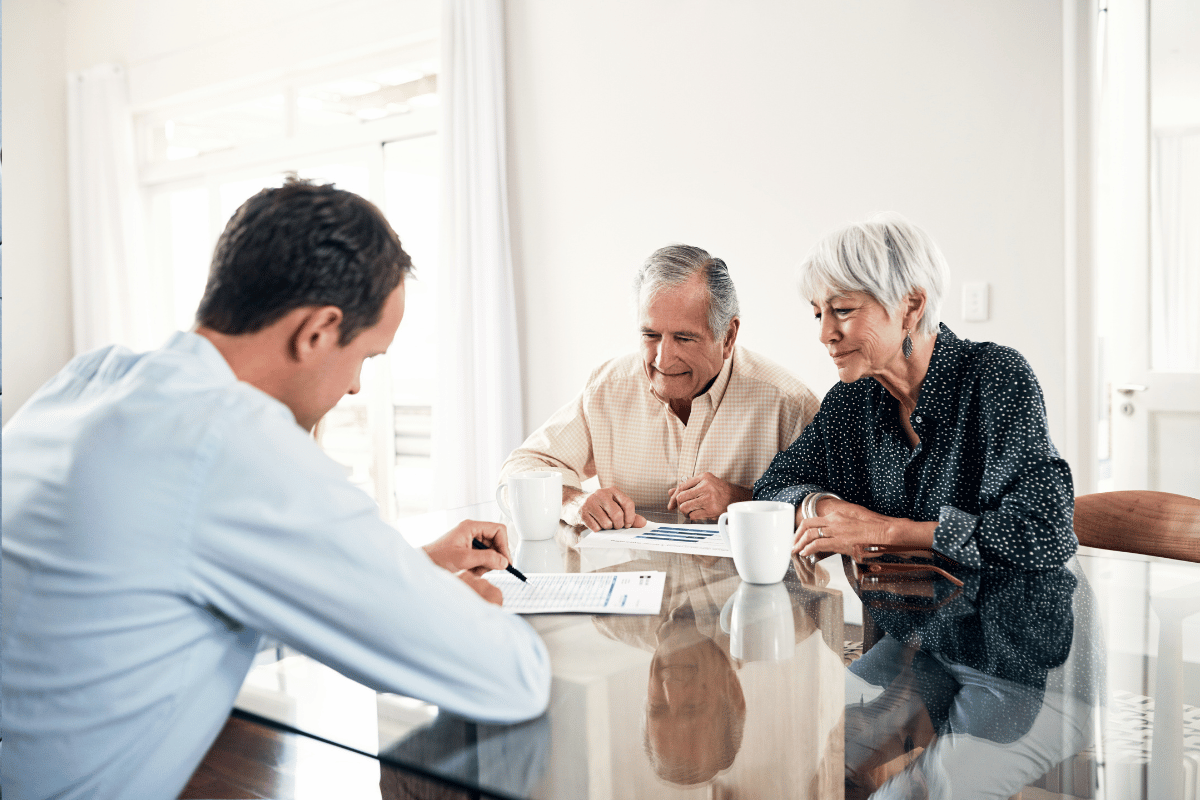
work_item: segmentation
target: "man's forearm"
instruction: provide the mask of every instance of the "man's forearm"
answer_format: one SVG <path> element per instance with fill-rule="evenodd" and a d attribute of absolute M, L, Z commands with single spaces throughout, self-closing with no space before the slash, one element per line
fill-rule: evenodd
<path fill-rule="evenodd" d="M 576 487 L 564 485 L 562 489 L 562 506 L 561 519 L 568 524 L 575 525 L 582 524 L 581 513 L 582 506 L 586 500 L 588 493 Z"/>

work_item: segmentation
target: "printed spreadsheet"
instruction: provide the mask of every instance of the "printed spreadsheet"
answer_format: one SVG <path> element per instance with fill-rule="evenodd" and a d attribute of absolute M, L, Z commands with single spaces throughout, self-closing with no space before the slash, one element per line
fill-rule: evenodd
<path fill-rule="evenodd" d="M 501 589 L 504 597 L 504 608 L 518 614 L 568 613 L 659 614 L 665 583 L 665 571 L 649 571 L 610 573 L 528 573 L 526 584 L 505 571 L 494 571 L 486 574 L 485 578 Z"/>

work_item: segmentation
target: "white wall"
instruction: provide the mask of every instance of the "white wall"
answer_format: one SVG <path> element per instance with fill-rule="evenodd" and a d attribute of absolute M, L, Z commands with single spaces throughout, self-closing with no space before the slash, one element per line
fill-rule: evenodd
<path fill-rule="evenodd" d="M 71 356 L 72 336 L 67 232 L 65 14 L 64 3 L 44 0 L 5 0 L 2 7 L 4 37 L 3 60 L 4 229 L 3 318 L 3 417 L 5 422 L 28 396 Z"/>
<path fill-rule="evenodd" d="M 836 379 L 793 284 L 794 269 L 813 241 L 833 227 L 884 209 L 898 210 L 929 230 L 945 251 L 955 275 L 943 316 L 960 335 L 1003 342 L 1025 352 L 1043 383 L 1056 441 L 1069 418 L 1065 400 L 1064 192 L 1061 6 L 1039 0 L 990 5 L 937 0 L 824 2 L 696 0 L 508 0 L 510 175 L 527 428 L 538 424 L 574 394 L 591 368 L 635 343 L 627 286 L 634 267 L 653 249 L 673 240 L 697 244 L 728 260 L 742 295 L 744 343 L 780 360 L 822 393 Z M 177 94 L 314 64 L 352 47 L 368 50 L 437 24 L 437 0 L 272 0 L 193 3 L 174 0 L 6 0 L 3 7 L 6 150 L 5 418 L 69 357 L 70 327 L 65 176 L 64 73 L 107 60 L 127 64 L 135 103 L 144 108 Z M 960 322 L 960 286 L 967 279 L 991 282 L 993 318 L 987 323 Z"/>
<path fill-rule="evenodd" d="M 784 363 L 822 395 L 837 377 L 816 339 L 810 311 L 794 290 L 794 270 L 812 243 L 834 227 L 885 209 L 899 211 L 930 232 L 944 250 L 954 276 L 942 317 L 960 336 L 1005 343 L 1028 356 L 1045 390 L 1053 436 L 1061 446 L 1065 422 L 1063 7 L 1040 0 L 980 4 L 937 0 L 827 2 L 694 0 L 509 0 L 510 176 L 528 427 L 536 426 L 577 391 L 591 368 L 636 344 L 628 287 L 633 270 L 652 250 L 673 240 L 699 245 L 729 262 L 744 308 L 741 342 Z M 987 280 L 992 286 L 992 319 L 985 323 L 961 322 L 961 283 Z"/>

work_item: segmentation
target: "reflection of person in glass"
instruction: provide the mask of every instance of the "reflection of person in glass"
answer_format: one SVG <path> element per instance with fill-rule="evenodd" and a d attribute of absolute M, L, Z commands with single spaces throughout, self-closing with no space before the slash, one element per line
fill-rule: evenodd
<path fill-rule="evenodd" d="M 935 581 L 926 602 L 888 592 L 862 591 L 864 607 L 887 634 L 848 670 L 846 678 L 846 797 L 1008 798 L 1087 745 L 1093 704 L 1100 680 L 1090 589 L 1082 578 L 1066 567 L 1038 572 L 991 569 L 967 575 L 962 592 L 943 580 Z M 906 769 L 891 777 L 874 769 L 918 747 L 926 748 Z"/>
<path fill-rule="evenodd" d="M 746 709 L 745 699 L 730 656 L 712 639 L 700 633 L 690 607 L 675 608 L 658 629 L 658 645 L 651 662 L 646 710 L 645 749 L 654 771 L 661 778 L 677 785 L 693 785 L 711 780 L 717 773 L 731 766 L 741 745 Z"/>
<path fill-rule="evenodd" d="M 747 729 L 747 700 L 738 671 L 745 663 L 731 654 L 729 629 L 722 625 L 722 612 L 742 584 L 730 559 L 710 559 L 652 552 L 647 557 L 611 568 L 621 570 L 652 569 L 668 571 L 661 616 L 597 616 L 593 621 L 602 634 L 653 654 L 649 670 L 642 745 L 656 777 L 675 786 L 694 786 L 711 782 L 732 768 L 743 745 L 743 734 L 751 740 L 764 734 L 763 720 Z M 778 612 L 786 616 L 788 657 L 780 664 L 808 676 L 817 686 L 840 679 L 843 663 L 814 621 L 830 613 L 829 595 L 788 582 L 785 601 Z M 819 749 L 819 753 L 805 753 L 806 765 L 796 765 L 806 781 L 818 772 L 823 785 L 840 778 L 841 753 Z M 839 714 L 814 713 L 801 727 L 823 744 Z M 808 748 L 811 740 L 801 737 L 800 744 Z M 842 732 L 835 727 L 839 744 Z M 781 683 L 795 686 L 788 678 Z M 745 688 L 753 696 L 754 686 Z"/>

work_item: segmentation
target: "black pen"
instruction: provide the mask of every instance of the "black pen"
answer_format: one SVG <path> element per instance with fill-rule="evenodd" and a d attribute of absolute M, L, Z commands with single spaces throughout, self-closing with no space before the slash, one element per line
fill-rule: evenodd
<path fill-rule="evenodd" d="M 506 568 L 507 571 L 523 582 L 527 582 L 527 578 L 510 563 Z M 472 547 L 477 550 L 485 550 L 490 549 L 488 545 L 478 539 L 472 539 Z"/>

